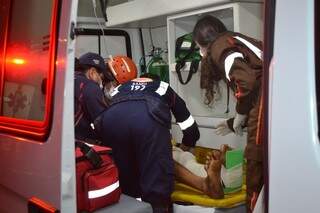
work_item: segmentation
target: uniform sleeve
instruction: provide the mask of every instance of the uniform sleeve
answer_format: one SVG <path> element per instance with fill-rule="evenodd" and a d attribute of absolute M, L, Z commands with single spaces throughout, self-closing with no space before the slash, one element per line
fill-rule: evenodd
<path fill-rule="evenodd" d="M 200 137 L 198 126 L 194 119 L 187 108 L 186 104 L 182 98 L 177 95 L 171 87 L 168 87 L 167 96 L 168 94 L 169 101 L 169 105 L 173 115 L 175 118 L 177 123 L 181 129 L 183 133 L 183 137 L 182 142 L 185 145 L 190 147 L 194 147 L 197 141 Z"/>
<path fill-rule="evenodd" d="M 229 72 L 226 71 L 226 74 L 228 74 L 229 79 L 235 83 L 236 87 L 235 95 L 237 99 L 236 107 L 236 111 L 240 114 L 248 114 L 256 100 L 259 88 L 260 80 L 258 80 L 259 76 L 256 75 L 256 71 L 250 67 L 248 65 L 243 58 L 239 57 L 240 58 L 235 58 L 231 68 Z"/>
<path fill-rule="evenodd" d="M 108 105 L 107 104 L 105 101 L 103 92 L 102 91 L 97 84 L 93 83 L 88 83 L 85 87 L 83 92 L 84 98 L 83 97 L 85 107 L 89 117 L 91 123 L 92 122 L 97 118 L 98 114 L 99 115 L 106 109 Z"/>

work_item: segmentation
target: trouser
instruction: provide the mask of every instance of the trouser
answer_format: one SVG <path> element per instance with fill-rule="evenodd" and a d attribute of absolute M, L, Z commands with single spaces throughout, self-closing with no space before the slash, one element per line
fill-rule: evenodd
<path fill-rule="evenodd" d="M 254 208 L 256 202 L 258 198 L 260 192 L 263 185 L 263 165 L 261 161 L 249 160 L 248 158 L 247 163 L 247 174 L 246 178 L 247 184 L 247 212 L 252 212 Z"/>
<path fill-rule="evenodd" d="M 104 145 L 109 146 L 113 149 L 113 156 L 119 171 L 120 186 L 124 194 L 135 197 L 140 197 L 145 201 L 150 203 L 154 206 L 167 206 L 170 202 L 170 196 L 173 190 L 174 178 L 174 163 L 172 157 L 172 152 L 169 129 L 161 125 L 151 117 L 148 113 L 147 107 L 144 101 L 128 101 L 113 105 L 103 113 L 101 122 L 102 137 Z"/>
<path fill-rule="evenodd" d="M 152 204 L 153 213 L 173 213 L 173 208 L 172 204 L 158 205 L 160 204 Z"/>
<path fill-rule="evenodd" d="M 249 114 L 248 124 L 248 128 L 247 143 L 245 151 L 245 156 L 247 160 L 246 178 L 247 190 L 247 196 L 246 200 L 247 208 L 247 212 L 252 212 L 259 194 L 263 185 L 263 146 L 261 142 L 261 138 L 257 138 L 259 107 L 258 101 L 257 103 L 251 110 Z"/>

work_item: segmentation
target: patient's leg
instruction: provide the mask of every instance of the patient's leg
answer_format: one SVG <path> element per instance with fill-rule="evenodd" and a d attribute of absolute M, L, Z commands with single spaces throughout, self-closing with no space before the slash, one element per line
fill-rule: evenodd
<path fill-rule="evenodd" d="M 179 163 L 175 162 L 175 176 L 178 181 L 192 187 L 197 189 L 201 191 L 205 191 L 204 190 L 205 177 L 201 177 L 194 174 L 187 169 Z"/>
<path fill-rule="evenodd" d="M 186 168 L 179 163 L 175 162 L 175 171 L 176 179 L 180 182 L 193 187 L 201 191 L 211 197 L 216 199 L 223 198 L 224 194 L 222 189 L 220 173 L 222 160 L 221 161 L 221 156 L 220 152 L 216 150 L 209 154 L 205 167 L 205 171 L 207 172 L 207 177 L 202 177 L 197 175 L 191 172 Z"/>
<path fill-rule="evenodd" d="M 207 177 L 207 173 L 205 169 L 204 170 L 204 165 L 197 162 L 195 156 L 191 153 L 183 150 L 177 147 L 173 147 L 173 159 L 183 167 L 185 168 L 194 174 L 195 174 L 201 177 Z"/>

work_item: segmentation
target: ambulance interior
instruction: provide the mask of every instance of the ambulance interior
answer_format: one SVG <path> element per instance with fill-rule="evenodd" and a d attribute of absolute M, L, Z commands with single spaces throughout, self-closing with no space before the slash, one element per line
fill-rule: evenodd
<path fill-rule="evenodd" d="M 192 115 L 198 124 L 201 136 L 197 144 L 199 157 L 207 148 L 214 149 L 219 149 L 222 144 L 226 144 L 236 149 L 244 149 L 246 142 L 246 133 L 242 137 L 231 134 L 224 136 L 218 136 L 213 131 L 217 123 L 224 119 L 233 117 L 235 113 L 235 101 L 233 91 L 229 91 L 230 101 L 227 100 L 227 87 L 224 82 L 220 82 L 221 91 L 212 106 L 204 105 L 204 92 L 200 88 L 200 71 L 193 74 L 190 82 L 185 85 L 180 83 L 175 70 L 175 47 L 177 38 L 192 32 L 194 26 L 199 17 L 208 14 L 218 17 L 224 23 L 228 30 L 242 33 L 261 41 L 263 33 L 263 4 L 262 0 L 244 1 L 221 0 L 201 1 L 172 1 L 167 5 L 161 1 L 152 1 L 152 4 L 145 0 L 128 1 L 124 0 L 109 0 L 106 10 L 101 6 L 100 1 L 79 0 L 76 28 L 76 41 L 75 56 L 78 57 L 87 52 L 96 52 L 107 58 L 111 55 L 126 55 L 132 58 L 136 64 L 140 73 L 143 65 L 147 66 L 152 59 L 153 50 L 157 49 L 161 51 L 161 56 L 167 64 L 169 72 L 169 82 L 171 86 L 185 101 Z M 174 207 L 174 212 L 210 212 L 214 209 L 218 212 L 245 212 L 244 204 L 244 197 L 241 202 L 235 202 L 232 209 L 230 203 L 224 206 L 219 203 L 218 207 L 229 207 L 229 208 L 215 208 L 210 199 L 205 200 L 203 205 L 189 205 L 194 203 L 188 199 L 184 202 L 175 202 Z M 173 119 L 171 132 L 173 140 L 178 143 L 182 140 L 182 132 Z M 187 79 L 190 62 L 182 70 L 182 78 Z"/>
<path fill-rule="evenodd" d="M 27 212 L 30 197 L 34 196 L 51 204 L 62 212 L 76 212 L 75 172 L 74 147 L 73 120 L 73 71 L 73 58 L 90 51 L 100 53 L 104 58 L 115 55 L 123 54 L 133 58 L 139 70 L 144 58 L 146 66 L 154 57 L 150 56 L 154 48 L 161 48 L 161 56 L 168 66 L 170 84 L 184 100 L 199 125 L 201 137 L 197 144 L 198 147 L 216 149 L 226 142 L 230 147 L 244 149 L 246 142 L 246 135 L 239 137 L 232 134 L 223 137 L 217 136 L 214 132 L 214 126 L 223 119 L 233 117 L 235 101 L 231 91 L 229 105 L 226 98 L 227 88 L 221 81 L 221 96 L 211 108 L 204 104 L 204 97 L 199 85 L 200 72 L 195 73 L 188 85 L 183 85 L 178 81 L 175 69 L 175 44 L 177 38 L 191 32 L 197 19 L 205 14 L 211 14 L 221 19 L 228 29 L 262 40 L 264 28 L 267 36 L 266 47 L 272 48 L 277 62 L 270 61 L 269 88 L 268 122 L 269 150 L 268 154 L 269 202 L 268 207 L 270 212 L 312 212 L 318 212 L 319 182 L 319 85 L 319 1 L 287 1 L 236 0 L 109 0 L 106 8 L 101 9 L 100 3 L 107 0 L 44 1 L 40 0 L 3 0 L 0 7 L 0 46 L 1 88 L 2 100 L 0 122 L 0 212 Z M 217 208 L 207 203 L 210 199 L 198 205 L 194 201 L 194 194 L 182 193 L 178 194 L 189 201 L 174 203 L 174 212 L 245 212 L 243 198 L 241 204 L 226 208 Z M 152 212 L 150 205 L 127 197 L 119 203 L 102 209 L 96 212 L 143 212 Z M 177 142 L 181 142 L 181 130 L 172 119 L 172 137 Z M 264 5 L 268 11 L 268 3 L 272 1 L 271 16 L 263 20 Z M 188 73 L 188 63 L 182 74 L 185 80 Z M 268 27 L 268 18 L 276 25 Z M 77 12 L 76 22 L 72 23 L 75 17 Z M 270 55 L 267 48 L 264 53 Z M 73 37 L 75 31 L 75 43 Z"/>

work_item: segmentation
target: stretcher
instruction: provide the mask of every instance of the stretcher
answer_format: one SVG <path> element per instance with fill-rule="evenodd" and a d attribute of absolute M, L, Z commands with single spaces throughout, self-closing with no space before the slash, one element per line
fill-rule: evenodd
<path fill-rule="evenodd" d="M 244 185 L 241 190 L 241 191 L 229 194 L 226 194 L 224 198 L 222 199 L 213 199 L 205 195 L 201 192 L 193 188 L 188 186 L 181 183 L 176 183 L 175 185 L 175 189 L 171 196 L 172 202 L 177 203 L 185 205 L 196 205 L 209 207 L 222 208 L 229 208 L 237 206 L 242 204 L 245 202 L 246 194 L 246 186 Z"/>
<path fill-rule="evenodd" d="M 213 199 L 204 194 L 200 191 L 184 184 L 175 181 L 175 186 L 174 191 L 171 196 L 173 202 L 178 204 L 187 205 L 196 205 L 205 207 L 218 208 L 225 208 L 225 209 L 234 207 L 245 203 L 246 193 L 246 189 L 245 180 L 243 183 L 240 191 L 238 191 L 231 193 L 229 190 L 227 194 L 225 189 L 225 195 L 223 199 Z M 194 151 L 197 162 L 203 164 L 205 163 L 206 156 L 208 152 L 213 150 L 209 148 L 200 147 L 196 147 Z M 243 175 L 243 181 L 245 179 L 245 175 Z M 243 161 L 243 158 L 240 158 L 240 161 Z"/>

